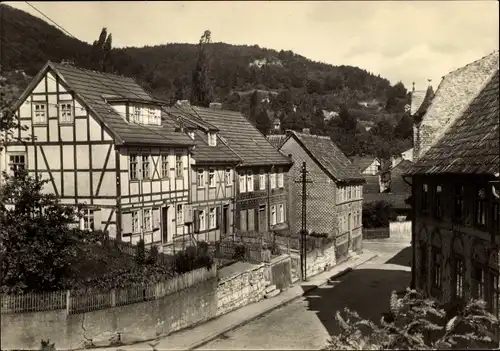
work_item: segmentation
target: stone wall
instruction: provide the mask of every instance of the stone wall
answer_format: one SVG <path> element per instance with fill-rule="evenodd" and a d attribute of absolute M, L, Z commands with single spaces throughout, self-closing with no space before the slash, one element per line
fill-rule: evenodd
<path fill-rule="evenodd" d="M 252 303 L 259 301 L 264 298 L 266 287 L 271 284 L 266 278 L 266 264 L 261 264 L 242 272 L 238 272 L 219 281 L 217 288 L 217 310 L 216 315 L 219 316 Z"/>
<path fill-rule="evenodd" d="M 288 288 L 292 283 L 292 268 L 291 257 L 288 255 L 281 255 L 281 256 L 274 258 L 268 265 L 266 280 L 270 281 L 270 284 L 275 286 L 282 291 Z"/>
<path fill-rule="evenodd" d="M 316 249 L 308 253 L 306 257 L 306 273 L 308 278 L 325 271 L 336 265 L 336 247 L 332 242 L 331 244 L 322 248 Z"/>

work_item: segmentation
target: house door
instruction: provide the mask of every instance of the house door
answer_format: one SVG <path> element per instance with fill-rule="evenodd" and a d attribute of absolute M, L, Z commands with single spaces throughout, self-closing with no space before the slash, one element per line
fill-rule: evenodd
<path fill-rule="evenodd" d="M 161 208 L 162 214 L 161 220 L 162 236 L 162 243 L 166 244 L 168 241 L 168 207 L 166 206 Z"/>
<path fill-rule="evenodd" d="M 259 205 L 259 217 L 258 221 L 259 225 L 259 229 L 258 227 L 259 232 L 263 232 L 267 231 L 267 222 L 266 207 L 265 205 L 261 205 L 260 207 Z"/>
<path fill-rule="evenodd" d="M 223 234 L 227 234 L 228 233 L 229 223 L 229 207 L 228 205 L 224 205 L 223 207 L 222 218 L 222 232 Z"/>

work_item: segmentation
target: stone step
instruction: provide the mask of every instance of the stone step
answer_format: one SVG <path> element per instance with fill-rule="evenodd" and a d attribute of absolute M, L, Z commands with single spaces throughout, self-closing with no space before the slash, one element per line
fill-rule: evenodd
<path fill-rule="evenodd" d="M 276 285 L 270 285 L 266 287 L 265 292 L 266 294 L 271 292 L 275 290 L 276 289 Z"/>
<path fill-rule="evenodd" d="M 276 289 L 270 292 L 265 294 L 265 298 L 268 299 L 276 296 L 281 292 L 280 289 Z"/>

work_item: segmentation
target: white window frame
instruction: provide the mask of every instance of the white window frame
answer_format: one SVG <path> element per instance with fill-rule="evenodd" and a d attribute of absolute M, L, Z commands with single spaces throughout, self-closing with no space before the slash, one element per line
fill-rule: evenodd
<path fill-rule="evenodd" d="M 209 169 L 208 175 L 209 179 L 209 187 L 214 188 L 212 187 L 216 187 L 215 170 L 213 169 Z"/>
<path fill-rule="evenodd" d="M 74 122 L 73 103 L 74 102 L 70 100 L 68 101 L 61 101 L 58 103 L 59 117 L 59 123 L 62 124 L 73 124 Z"/>
<path fill-rule="evenodd" d="M 92 231 L 95 230 L 94 211 L 94 209 L 88 208 L 84 208 L 82 211 L 82 216 L 80 219 L 80 229 L 83 230 L 88 230 Z"/>
<path fill-rule="evenodd" d="M 157 124 L 156 117 L 155 109 L 153 107 L 149 107 L 148 110 L 148 124 L 152 125 L 156 125 Z"/>
<path fill-rule="evenodd" d="M 129 177 L 131 181 L 139 180 L 139 159 L 138 154 L 130 154 L 129 157 Z"/>
<path fill-rule="evenodd" d="M 145 232 L 149 232 L 153 230 L 152 221 L 152 209 L 150 208 L 143 210 L 143 231 Z"/>
<path fill-rule="evenodd" d="M 254 191 L 254 187 L 253 174 L 251 170 L 248 170 L 247 173 L 246 182 L 247 180 L 247 192 L 250 192 Z"/>
<path fill-rule="evenodd" d="M 184 214 L 183 204 L 177 204 L 176 207 L 176 224 L 179 225 L 184 225 L 184 219 L 183 214 Z"/>
<path fill-rule="evenodd" d="M 271 174 L 270 172 L 270 187 L 271 189 L 275 189 L 276 187 L 276 173 L 272 172 Z"/>
<path fill-rule="evenodd" d="M 12 176 L 16 177 L 18 172 L 22 170 L 25 170 L 27 165 L 26 158 L 27 160 L 26 154 L 22 153 L 11 153 L 13 154 L 9 154 L 8 168 Z M 21 159 L 22 157 L 22 161 L 21 163 Z M 18 160 L 15 159 L 18 158 Z"/>
<path fill-rule="evenodd" d="M 277 175 L 277 178 L 278 188 L 284 188 L 284 173 L 280 170 Z"/>
<path fill-rule="evenodd" d="M 247 185 L 246 178 L 246 174 L 243 172 L 242 171 L 239 175 L 239 192 L 241 193 L 245 193 L 246 191 L 246 183 Z"/>
<path fill-rule="evenodd" d="M 225 169 L 225 178 L 226 186 L 231 186 L 232 184 L 232 180 L 231 169 Z"/>
<path fill-rule="evenodd" d="M 161 154 L 160 159 L 161 157 L 161 166 L 162 178 L 165 179 L 169 178 L 170 174 L 169 165 L 169 155 L 167 154 Z"/>
<path fill-rule="evenodd" d="M 140 106 L 133 106 L 133 111 L 132 122 L 135 123 L 142 124 L 142 110 Z"/>
<path fill-rule="evenodd" d="M 198 211 L 199 229 L 201 231 L 206 230 L 206 223 L 205 212 L 204 210 L 200 210 Z"/>
<path fill-rule="evenodd" d="M 217 212 L 215 207 L 209 209 L 209 229 L 215 229 L 216 227 L 216 212 Z"/>
<path fill-rule="evenodd" d="M 279 217 L 278 223 L 284 223 L 285 221 L 285 213 L 284 204 L 279 204 L 278 207 L 278 219 Z"/>
<path fill-rule="evenodd" d="M 273 205 L 271 207 L 271 225 L 273 225 L 277 224 L 277 212 L 276 207 L 277 206 Z"/>
<path fill-rule="evenodd" d="M 208 135 L 208 145 L 211 146 L 216 146 L 217 144 L 217 137 L 216 133 L 209 132 Z"/>
<path fill-rule="evenodd" d="M 35 102 L 37 103 L 33 103 L 32 107 L 33 119 L 33 124 L 39 125 L 42 124 L 42 125 L 48 123 L 48 112 L 47 103 L 45 102 Z"/>
<path fill-rule="evenodd" d="M 176 178 L 183 178 L 184 176 L 184 172 L 183 167 L 184 169 L 183 155 L 179 154 L 176 154 L 176 159 L 175 170 Z"/>
<path fill-rule="evenodd" d="M 152 178 L 151 175 L 151 159 L 150 155 L 143 154 L 142 156 L 141 154 L 141 171 L 142 179 L 148 180 Z"/>
<path fill-rule="evenodd" d="M 197 187 L 200 188 L 204 188 L 205 186 L 205 178 L 204 180 L 205 171 L 202 169 L 198 169 L 197 172 Z"/>
<path fill-rule="evenodd" d="M 259 189 L 261 190 L 265 190 L 266 188 L 266 175 L 264 171 L 261 171 L 259 175 Z"/>
<path fill-rule="evenodd" d="M 131 219 L 132 227 L 132 233 L 140 233 L 141 228 L 140 227 L 140 211 L 138 210 L 136 210 L 131 212 L 132 220 Z"/>

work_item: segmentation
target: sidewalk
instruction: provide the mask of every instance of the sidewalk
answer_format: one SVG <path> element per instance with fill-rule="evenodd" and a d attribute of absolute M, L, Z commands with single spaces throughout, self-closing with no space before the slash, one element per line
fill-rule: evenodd
<path fill-rule="evenodd" d="M 294 285 L 273 298 L 262 300 L 221 316 L 189 329 L 181 330 L 163 338 L 155 341 L 143 342 L 125 346 L 126 345 L 104 348 L 99 348 L 99 350 L 107 350 L 111 351 L 122 350 L 144 350 L 151 351 L 152 347 L 148 344 L 155 344 L 156 350 L 192 350 L 200 347 L 219 337 L 219 336 L 248 323 L 255 319 L 276 309 L 304 295 L 308 292 L 327 283 L 330 278 L 340 276 L 365 263 L 378 256 L 371 251 L 365 250 L 356 258 L 340 264 L 334 267 L 330 270 L 319 274 L 311 278 L 304 282 L 298 282 Z"/>

